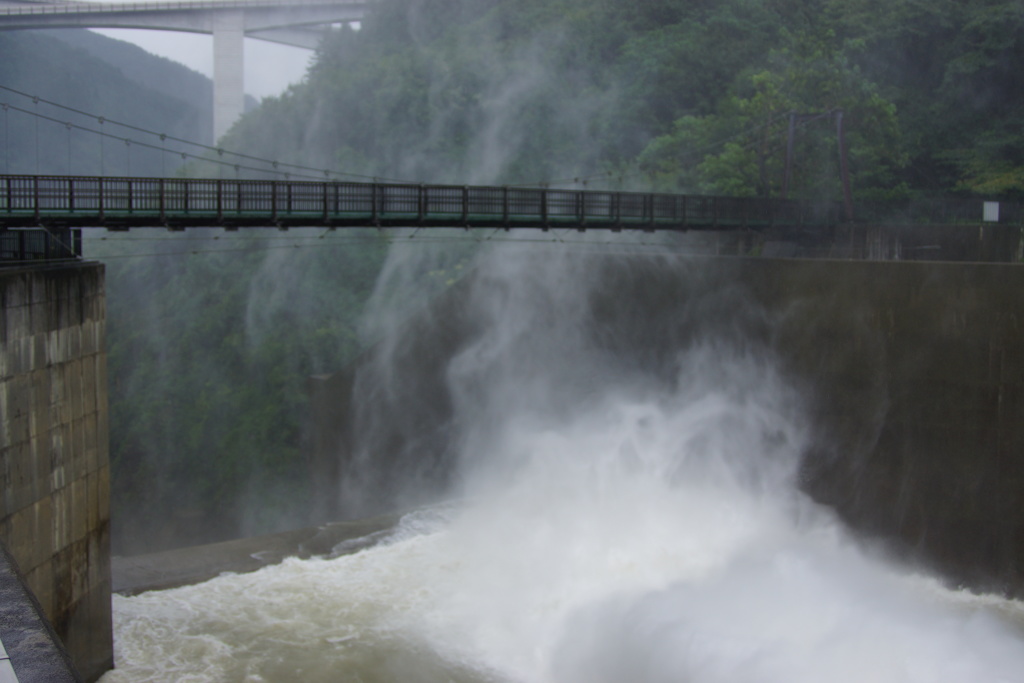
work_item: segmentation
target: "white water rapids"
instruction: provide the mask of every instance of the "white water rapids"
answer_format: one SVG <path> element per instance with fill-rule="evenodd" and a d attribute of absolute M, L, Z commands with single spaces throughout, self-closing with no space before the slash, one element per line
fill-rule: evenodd
<path fill-rule="evenodd" d="M 505 292 L 499 332 L 487 333 L 453 365 L 456 380 L 486 367 L 493 391 L 473 394 L 476 408 L 502 417 L 462 440 L 475 454 L 467 457 L 457 502 L 409 514 L 390 539 L 375 547 L 335 559 L 290 560 L 251 574 L 224 576 L 199 585 L 114 600 L 116 668 L 102 682 L 285 682 L 748 683 L 911 683 L 1024 682 L 1024 607 L 1021 603 L 944 588 L 937 580 L 905 571 L 862 548 L 831 515 L 801 494 L 795 482 L 807 437 L 800 399 L 763 355 L 708 341 L 680 351 L 676 382 L 657 388 L 584 368 L 578 405 L 554 411 L 541 397 L 565 393 L 564 355 L 525 367 L 521 359 L 508 363 L 524 334 L 555 335 L 550 325 L 573 325 L 572 315 L 555 313 L 538 327 L 527 314 L 532 296 Z M 543 273 L 529 280 L 536 291 L 552 291 Z"/>

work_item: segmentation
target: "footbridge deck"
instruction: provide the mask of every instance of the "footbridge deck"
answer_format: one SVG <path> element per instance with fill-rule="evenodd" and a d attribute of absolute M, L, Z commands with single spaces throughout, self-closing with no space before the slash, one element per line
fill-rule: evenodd
<path fill-rule="evenodd" d="M 842 221 L 839 204 L 754 198 L 516 187 L 266 180 L 45 176 L 6 176 L 0 176 L 0 229 L 27 227 L 81 228 L 101 227 L 113 230 L 148 227 L 179 229 L 191 227 L 220 227 L 224 228 L 325 226 L 330 227 L 431 227 L 647 230 L 713 230 L 758 229 L 776 226 L 828 226 Z M 982 222 L 983 204 L 977 200 L 948 201 L 866 207 L 865 217 L 884 211 L 900 220 L 929 223 Z M 1020 222 L 1020 207 L 1003 205 L 998 222 Z"/>

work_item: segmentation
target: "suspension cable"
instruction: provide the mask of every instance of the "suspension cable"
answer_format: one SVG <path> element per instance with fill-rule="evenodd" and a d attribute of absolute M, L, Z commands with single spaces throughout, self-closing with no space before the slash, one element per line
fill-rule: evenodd
<path fill-rule="evenodd" d="M 37 117 L 37 174 L 38 170 L 38 118 L 58 122 L 100 136 L 101 175 L 105 175 L 105 160 L 103 139 L 107 137 L 129 144 L 136 144 L 168 154 L 165 142 L 170 141 L 216 154 L 218 158 L 182 151 L 175 151 L 184 159 L 192 159 L 234 169 L 265 173 L 281 176 L 318 180 L 333 176 L 365 179 L 374 182 L 389 182 L 419 184 L 419 181 L 369 175 L 329 169 L 323 169 L 251 155 L 166 134 L 112 119 L 24 92 L 1 84 L 0 89 L 32 100 L 37 109 L 40 102 L 56 108 L 97 120 L 100 131 L 4 103 L 6 148 L 6 119 L 9 109 Z M 562 184 L 586 184 L 592 181 L 646 175 L 643 171 L 618 172 L 608 171 L 579 176 L 520 183 L 508 183 L 508 187 L 546 187 Z M 772 116 L 768 121 L 710 143 L 695 151 L 695 154 L 705 154 L 738 139 L 753 135 L 772 125 L 780 117 Z M 104 132 L 103 127 L 106 123 L 158 138 L 161 145 L 152 145 L 141 141 Z M 223 160 L 225 156 L 241 159 L 254 163 L 267 165 L 271 168 L 255 167 Z M 5 172 L 9 170 L 5 155 Z M 293 169 L 296 173 L 280 169 Z"/>
<path fill-rule="evenodd" d="M 343 176 L 392 182 L 415 183 L 407 180 L 381 177 L 335 170 L 317 168 L 255 156 L 162 133 L 105 117 L 30 94 L 1 84 L 0 89 L 5 91 L 70 112 L 97 120 L 102 125 L 107 123 L 158 138 L 163 142 L 168 140 L 181 144 L 216 153 L 219 157 L 227 156 L 239 158 L 251 162 L 269 165 L 274 170 L 245 168 L 249 170 L 256 170 L 279 174 L 284 173 L 276 169 L 285 168 L 317 174 L 313 176 L 304 176 L 319 178 L 332 176 Z M 207 159 L 196 154 L 188 154 L 190 158 Z M 126 139 L 119 136 L 110 135 L 116 139 Z M 226 161 L 223 165 L 234 166 Z M 52 118 L 43 116 L 49 120 L 57 120 Z M 24 110 L 16 109 L 30 114 Z"/>

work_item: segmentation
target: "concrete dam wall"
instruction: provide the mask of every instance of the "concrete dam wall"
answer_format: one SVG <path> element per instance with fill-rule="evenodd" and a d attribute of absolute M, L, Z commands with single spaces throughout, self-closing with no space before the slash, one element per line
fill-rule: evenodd
<path fill-rule="evenodd" d="M 582 305 L 587 336 L 601 353 L 655 377 L 669 375 L 677 352 L 702 339 L 732 338 L 768 352 L 806 398 L 814 435 L 801 470 L 801 488 L 814 499 L 835 509 L 848 524 L 904 560 L 938 570 L 952 582 L 1024 596 L 1024 268 L 1015 265 L 648 256 L 579 254 L 595 284 Z M 402 339 L 372 355 L 355 371 L 313 380 L 313 412 L 321 514 L 327 517 L 369 515 L 410 500 L 410 490 L 442 492 L 453 473 L 453 410 L 446 372 L 448 364 L 480 332 L 466 305 L 475 287 L 488 286 L 486 273 L 476 273 L 455 287 L 442 300 L 411 323 Z M 386 392 L 376 385 L 375 371 L 386 365 L 395 381 Z"/>
<path fill-rule="evenodd" d="M 0 411 L 3 419 L 0 431 L 0 539 L 13 558 L 20 573 L 84 680 L 94 680 L 113 665 L 110 596 L 108 417 L 106 366 L 104 270 L 100 263 L 0 270 L 0 295 L 3 305 L 0 321 Z M 9 652 L 15 662 L 32 660 L 31 652 Z"/>

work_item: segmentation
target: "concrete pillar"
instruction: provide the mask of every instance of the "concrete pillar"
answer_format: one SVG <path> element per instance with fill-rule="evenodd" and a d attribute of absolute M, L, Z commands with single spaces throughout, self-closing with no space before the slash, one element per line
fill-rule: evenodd
<path fill-rule="evenodd" d="M 217 14 L 213 21 L 214 63 L 214 119 L 213 128 L 215 141 L 219 140 L 242 114 L 244 110 L 244 15 L 242 11 L 225 11 Z"/>
<path fill-rule="evenodd" d="M 82 263 L 63 267 L 0 268 L 0 521 L 0 538 L 84 681 L 94 681 L 113 666 L 111 614 L 108 405 L 106 367 L 104 269 L 100 263 Z M 20 667 L 17 654 L 10 654 L 21 682 L 61 680 L 50 676 L 29 677 Z M 7 632 L 3 632 L 4 646 L 10 645 Z"/>

